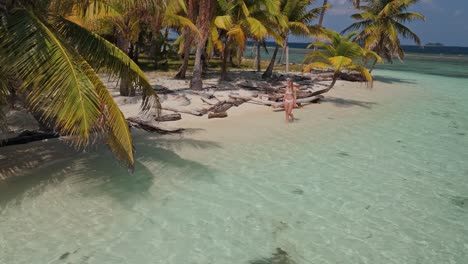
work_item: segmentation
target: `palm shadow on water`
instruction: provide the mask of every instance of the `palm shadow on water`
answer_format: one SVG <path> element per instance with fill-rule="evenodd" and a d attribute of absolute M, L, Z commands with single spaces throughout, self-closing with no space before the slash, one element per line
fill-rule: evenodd
<path fill-rule="evenodd" d="M 289 254 L 284 250 L 280 248 L 276 248 L 276 252 L 273 253 L 271 257 L 255 259 L 248 262 L 250 264 L 296 264 L 296 262 L 292 260 Z"/>
<path fill-rule="evenodd" d="M 377 75 L 373 75 L 374 81 L 381 82 L 387 84 L 393 84 L 397 83 L 402 84 L 417 84 L 416 80 L 406 79 L 396 78 L 387 76 Z"/>
<path fill-rule="evenodd" d="M 165 180 L 171 180 L 167 174 L 163 174 L 160 169 L 152 172 L 145 164 L 155 165 L 164 170 L 178 170 L 180 175 L 188 180 L 214 181 L 214 170 L 204 164 L 184 158 L 177 154 L 176 150 L 180 148 L 192 148 L 203 149 L 220 147 L 217 143 L 213 142 L 188 139 L 168 139 L 157 137 L 143 136 L 135 139 L 136 155 L 135 171 L 132 175 L 114 159 L 109 151 L 103 145 L 87 153 L 76 151 L 60 142 L 54 141 L 35 145 L 29 149 L 27 145 L 19 147 L 7 155 L 15 155 L 15 151 L 19 151 L 18 155 L 24 155 L 24 160 L 18 165 L 1 164 L 0 175 L 7 175 L 11 177 L 0 184 L 0 208 L 10 204 L 21 204 L 23 200 L 36 197 L 52 187 L 65 191 L 72 190 L 73 194 L 77 193 L 82 196 L 95 196 L 108 195 L 126 207 L 131 206 L 140 199 L 151 196 L 149 191 L 151 187 Z M 178 181 L 182 184 L 186 184 L 185 181 Z M 34 166 L 40 163 L 44 166 Z"/>
<path fill-rule="evenodd" d="M 338 107 L 344 107 L 342 108 L 348 107 L 352 107 L 356 106 L 368 109 L 370 109 L 377 105 L 379 103 L 373 102 L 360 101 L 356 100 L 348 99 L 333 97 L 327 97 L 322 101 L 331 103 Z"/>

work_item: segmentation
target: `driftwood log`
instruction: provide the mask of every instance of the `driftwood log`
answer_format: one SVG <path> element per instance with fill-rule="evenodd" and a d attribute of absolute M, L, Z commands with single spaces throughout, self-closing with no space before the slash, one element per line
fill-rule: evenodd
<path fill-rule="evenodd" d="M 182 118 L 180 113 L 175 113 L 173 114 L 168 114 L 159 116 L 155 118 L 155 121 L 162 122 L 174 121 L 181 120 L 181 118 Z"/>
<path fill-rule="evenodd" d="M 192 110 L 176 109 L 176 108 L 164 106 L 160 109 L 170 111 L 178 113 L 183 113 L 192 115 L 197 116 L 202 116 L 206 113 L 201 112 L 203 111 Z"/>
<path fill-rule="evenodd" d="M 128 122 L 130 127 L 132 127 L 150 132 L 156 132 L 162 134 L 180 133 L 184 131 L 184 129 L 178 128 L 163 128 L 155 125 L 149 122 L 145 121 L 138 117 L 131 117 L 127 118 L 127 122 Z"/>
<path fill-rule="evenodd" d="M 217 118 L 226 118 L 228 116 L 227 112 L 222 112 L 218 113 L 210 112 L 208 115 L 208 119 Z"/>

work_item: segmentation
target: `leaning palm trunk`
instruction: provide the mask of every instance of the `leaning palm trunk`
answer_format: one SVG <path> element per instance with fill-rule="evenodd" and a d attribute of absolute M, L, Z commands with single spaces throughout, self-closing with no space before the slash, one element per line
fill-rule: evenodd
<path fill-rule="evenodd" d="M 332 76 L 332 81 L 328 87 L 324 89 L 316 91 L 310 94 L 310 97 L 320 95 L 328 92 L 333 88 L 336 83 L 337 79 L 339 75 L 339 73 L 334 73 L 333 78 Z"/>
<path fill-rule="evenodd" d="M 269 65 L 266 70 L 262 76 L 262 78 L 268 78 L 272 76 L 273 72 L 273 70 L 277 54 L 280 46 L 277 44 L 274 51 L 270 62 Z"/>

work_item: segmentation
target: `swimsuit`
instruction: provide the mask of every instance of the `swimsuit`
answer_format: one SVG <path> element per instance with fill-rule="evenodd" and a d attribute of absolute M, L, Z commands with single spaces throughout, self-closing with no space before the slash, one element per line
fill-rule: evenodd
<path fill-rule="evenodd" d="M 285 103 L 289 104 L 294 102 L 294 99 L 284 99 Z M 285 95 L 293 95 L 293 92 L 291 91 L 286 91 Z"/>

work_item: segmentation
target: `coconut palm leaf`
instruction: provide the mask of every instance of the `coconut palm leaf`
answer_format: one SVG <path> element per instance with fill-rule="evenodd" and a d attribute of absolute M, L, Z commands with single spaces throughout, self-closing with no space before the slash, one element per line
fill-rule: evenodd
<path fill-rule="evenodd" d="M 372 88 L 372 77 L 367 69 L 363 65 L 367 59 L 372 58 L 377 62 L 382 62 L 382 59 L 375 52 L 364 49 L 351 40 L 356 34 L 354 32 L 346 36 L 341 36 L 336 32 L 332 32 L 329 37 L 331 41 L 325 42 L 317 42 L 313 43 L 308 47 L 317 47 L 321 50 L 316 50 L 307 55 L 304 62 L 313 61 L 304 67 L 304 73 L 315 68 L 326 70 L 330 70 L 334 72 L 332 83 L 328 88 L 323 90 L 323 92 L 327 92 L 332 88 L 336 81 L 337 76 L 341 73 L 347 71 L 355 71 L 362 75 L 367 81 Z"/>
<path fill-rule="evenodd" d="M 355 41 L 365 44 L 365 49 L 371 49 L 387 59 L 387 61 L 392 62 L 392 57 L 396 56 L 401 59 L 405 56 L 400 43 L 399 37 L 408 38 L 414 41 L 417 45 L 421 46 L 421 42 L 418 36 L 403 24 L 417 20 L 426 20 L 422 14 L 418 13 L 407 12 L 408 7 L 420 1 L 416 0 L 373 0 L 371 1 L 365 1 L 366 5 L 360 5 L 358 8 L 360 12 L 351 16 L 354 19 L 358 21 L 343 30 L 343 33 L 354 30 L 361 30 Z"/>
<path fill-rule="evenodd" d="M 85 48 L 86 44 L 78 38 L 74 38 L 67 34 L 73 29 L 77 37 L 85 37 L 82 28 L 73 23 L 55 18 L 50 21 L 45 20 L 30 9 L 17 9 L 8 16 L 8 26 L 5 30 L 0 41 L 0 49 L 5 52 L 8 56 L 0 58 L 0 62 L 9 66 L 23 81 L 19 91 L 26 96 L 26 102 L 31 110 L 40 114 L 42 120 L 54 127 L 60 134 L 70 136 L 74 145 L 81 148 L 89 144 L 93 133 L 106 133 L 108 145 L 118 158 L 130 168 L 134 165 L 132 140 L 127 122 L 93 68 L 79 52 L 88 52 Z M 139 84 L 146 88 L 150 87 L 143 74 L 127 61 L 128 59 L 106 43 L 95 44 L 100 40 L 94 35 L 88 33 L 88 40 L 101 54 L 91 51 L 85 56 L 97 68 L 105 67 L 113 72 L 122 67 L 130 68 Z M 73 45 L 69 44 L 68 40 L 74 40 Z M 153 94 L 152 99 L 158 99 Z M 149 102 L 149 98 L 144 101 Z"/>
<path fill-rule="evenodd" d="M 141 88 L 144 99 L 142 103 L 142 110 L 145 111 L 160 109 L 159 99 L 156 95 L 152 86 L 149 81 L 139 67 L 122 51 L 109 42 L 98 35 L 89 31 L 82 27 L 62 17 L 54 17 L 51 23 L 63 37 L 77 49 L 79 53 L 83 55 L 87 62 L 97 71 L 103 69 L 117 77 L 124 69 L 128 69 L 129 76 L 131 81 Z"/>
<path fill-rule="evenodd" d="M 20 90 L 27 95 L 27 102 L 34 111 L 43 112 L 42 117 L 45 122 L 54 123 L 57 130 L 73 137 L 77 146 L 83 146 L 89 143 L 90 134 L 95 131 L 97 123 L 101 115 L 100 104 L 94 85 L 84 74 L 82 66 L 77 60 L 77 55 L 69 45 L 54 32 L 50 28 L 47 22 L 43 21 L 31 11 L 23 10 L 17 10 L 9 22 L 10 30 L 15 33 L 4 47 L 10 54 L 15 54 L 10 64 L 19 74 L 24 81 Z"/>

